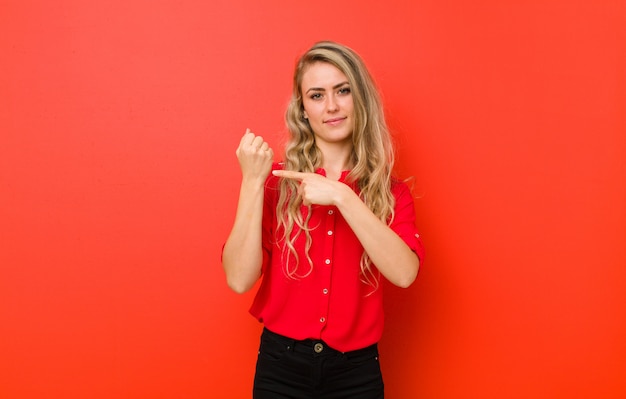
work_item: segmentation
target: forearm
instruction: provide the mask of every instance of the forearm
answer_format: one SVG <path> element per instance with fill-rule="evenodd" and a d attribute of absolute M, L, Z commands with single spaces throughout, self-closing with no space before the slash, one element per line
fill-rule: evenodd
<path fill-rule="evenodd" d="M 263 185 L 258 181 L 242 181 L 237 210 L 233 227 L 224 247 L 222 257 L 222 262 L 226 275 L 227 282 L 230 288 L 239 293 L 247 292 L 260 277 L 263 259 L 262 246 Z"/>
<path fill-rule="evenodd" d="M 342 190 L 335 204 L 361 243 L 372 262 L 386 279 L 396 286 L 407 287 L 412 284 L 416 277 L 419 269 L 419 258 L 401 238 L 386 224 L 377 217 L 371 211 L 355 193 L 346 186 L 347 190 Z"/>

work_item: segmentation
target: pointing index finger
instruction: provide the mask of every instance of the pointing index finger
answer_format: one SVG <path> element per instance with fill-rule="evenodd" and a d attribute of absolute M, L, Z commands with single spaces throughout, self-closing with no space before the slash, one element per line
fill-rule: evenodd
<path fill-rule="evenodd" d="M 283 178 L 293 179 L 301 181 L 306 175 L 306 173 L 293 171 L 279 170 L 275 170 L 271 173 L 275 176 Z"/>

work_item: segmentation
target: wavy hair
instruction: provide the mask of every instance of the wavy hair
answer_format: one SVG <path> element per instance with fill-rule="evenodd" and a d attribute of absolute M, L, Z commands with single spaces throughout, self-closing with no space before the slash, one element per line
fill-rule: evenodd
<path fill-rule="evenodd" d="M 300 58 L 296 65 L 293 78 L 293 91 L 286 113 L 286 121 L 289 133 L 289 138 L 285 146 L 284 170 L 304 172 L 313 172 L 322 165 L 323 155 L 320 149 L 316 146 L 315 137 L 308 120 L 304 118 L 304 112 L 301 89 L 302 79 L 309 66 L 319 62 L 331 64 L 340 70 L 347 77 L 354 105 L 352 138 L 353 148 L 350 161 L 352 168 L 347 177 L 347 182 L 354 185 L 361 199 L 376 216 L 385 223 L 390 223 L 394 215 L 395 200 L 391 192 L 394 151 L 390 133 L 386 124 L 381 100 L 376 86 L 361 57 L 351 49 L 335 42 L 324 41 L 317 43 Z M 297 194 L 297 183 L 289 179 L 281 179 L 279 187 L 279 198 L 277 206 L 278 230 L 282 229 L 286 250 L 285 273 L 292 278 L 300 278 L 308 276 L 313 269 L 313 263 L 309 255 L 311 240 L 309 221 L 311 213 L 310 207 L 304 214 L 301 210 L 302 200 Z M 379 285 L 379 272 L 373 270 L 370 259 L 364 251 L 361 260 L 361 280 L 376 290 Z M 299 260 L 294 243 L 301 233 L 305 235 L 305 251 L 309 267 L 306 273 L 298 273 Z M 289 256 L 295 256 L 295 265 L 290 267 Z"/>

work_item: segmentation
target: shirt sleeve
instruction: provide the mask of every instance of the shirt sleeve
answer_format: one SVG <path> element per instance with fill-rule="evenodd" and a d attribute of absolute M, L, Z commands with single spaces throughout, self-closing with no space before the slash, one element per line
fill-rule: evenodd
<path fill-rule="evenodd" d="M 425 250 L 422 240 L 415 223 L 415 213 L 413 197 L 409 188 L 404 182 L 396 182 L 391 189 L 396 201 L 394 212 L 394 217 L 389 227 L 400 236 L 407 245 L 416 253 L 420 260 L 420 264 L 424 260 Z"/>

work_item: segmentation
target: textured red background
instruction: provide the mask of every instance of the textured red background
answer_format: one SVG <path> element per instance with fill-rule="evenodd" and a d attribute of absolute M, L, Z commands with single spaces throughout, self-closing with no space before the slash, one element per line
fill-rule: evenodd
<path fill-rule="evenodd" d="M 399 146 L 398 174 L 415 177 L 416 211 L 429 256 L 416 282 L 408 291 L 386 286 L 388 323 L 381 350 L 389 398 L 626 398 L 626 7 L 624 1 L 438 1 L 346 2 L 117 0 L 103 2 L 12 0 L 0 2 L 0 398 L 249 398 L 260 326 L 246 313 L 254 293 L 238 296 L 226 288 L 218 256 L 234 216 L 239 174 L 234 149 L 247 126 L 266 137 L 278 150 L 284 136 L 283 114 L 289 94 L 292 68 L 296 57 L 318 39 L 334 39 L 360 51 L 378 81 Z"/>

